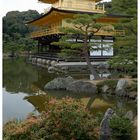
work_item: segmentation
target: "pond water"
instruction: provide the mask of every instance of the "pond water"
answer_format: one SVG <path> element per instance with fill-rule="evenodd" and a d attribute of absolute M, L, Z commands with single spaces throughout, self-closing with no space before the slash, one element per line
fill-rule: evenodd
<path fill-rule="evenodd" d="M 60 77 L 65 75 L 60 75 L 57 73 L 48 73 L 47 69 L 40 68 L 36 66 L 34 66 L 30 64 L 25 63 L 25 58 L 19 58 L 17 59 L 7 59 L 3 60 L 3 114 L 3 123 L 7 122 L 8 120 L 15 119 L 15 118 L 21 120 L 25 118 L 26 118 L 29 113 L 33 113 L 37 114 L 45 109 L 44 103 L 45 103 L 44 87 L 45 84 L 56 77 Z M 60 99 L 66 96 L 70 96 L 72 97 L 81 99 L 86 106 L 90 108 L 90 110 L 94 113 L 101 112 L 105 112 L 108 107 L 119 108 L 123 108 L 127 110 L 132 110 L 135 115 L 136 113 L 136 104 L 131 101 L 129 101 L 122 99 L 118 98 L 108 97 L 104 95 L 98 96 L 94 96 L 90 94 L 81 94 L 75 95 L 75 94 L 63 91 L 46 91 L 45 94 L 47 93 L 49 95 L 57 98 Z M 89 79 L 90 76 L 87 74 L 74 74 L 74 73 L 70 75 L 77 79 Z"/>

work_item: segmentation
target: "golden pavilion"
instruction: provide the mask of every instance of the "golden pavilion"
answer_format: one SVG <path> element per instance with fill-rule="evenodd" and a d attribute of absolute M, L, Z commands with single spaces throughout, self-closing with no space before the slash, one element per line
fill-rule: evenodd
<path fill-rule="evenodd" d="M 103 4 L 99 2 L 101 2 L 101 0 L 38 0 L 41 2 L 53 5 L 50 8 L 46 9 L 43 15 L 39 18 L 29 22 L 27 24 L 35 27 L 37 31 L 32 32 L 30 37 L 38 41 L 38 54 L 43 54 L 51 52 L 56 53 L 60 51 L 60 50 L 59 46 L 57 46 L 51 45 L 52 42 L 57 41 L 58 41 L 63 34 L 60 30 L 60 27 L 66 27 L 70 25 L 66 22 L 66 18 L 71 18 L 76 14 L 100 14 L 105 13 L 105 9 Z M 107 16 L 97 21 L 99 22 L 111 24 L 108 26 L 113 29 L 112 30 L 112 31 L 99 30 L 95 35 L 99 38 L 100 36 L 99 42 L 105 41 L 103 42 L 108 42 L 108 46 L 113 44 L 114 36 L 119 35 L 125 36 L 123 35 L 125 34 L 123 30 L 115 30 L 111 23 L 114 23 L 119 22 L 120 18 L 123 18 L 121 16 L 111 15 L 107 15 Z M 113 48 L 111 48 L 109 52 L 101 50 L 102 51 L 93 51 L 89 53 L 93 57 L 107 57 L 113 56 Z M 101 43 L 102 48 L 104 44 Z"/>

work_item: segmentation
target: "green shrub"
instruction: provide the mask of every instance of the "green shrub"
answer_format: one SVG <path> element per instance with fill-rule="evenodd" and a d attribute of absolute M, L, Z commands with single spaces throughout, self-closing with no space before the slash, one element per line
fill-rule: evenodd
<path fill-rule="evenodd" d="M 135 83 L 137 82 L 133 83 L 129 85 L 126 87 L 128 91 L 128 92 L 135 91 L 137 92 L 137 83 Z"/>
<path fill-rule="evenodd" d="M 112 130 L 112 137 L 116 139 L 117 140 L 127 140 L 131 139 L 132 131 L 133 128 L 132 125 L 131 121 L 127 118 L 118 116 L 114 116 L 110 121 L 110 127 Z"/>
<path fill-rule="evenodd" d="M 137 72 L 130 72 L 129 75 L 133 78 L 137 78 Z"/>
<path fill-rule="evenodd" d="M 119 73 L 118 76 L 120 78 L 124 78 L 125 76 L 125 74 L 121 73 Z"/>
<path fill-rule="evenodd" d="M 16 124 L 12 130 L 8 129 L 9 125 L 4 126 L 4 140 L 13 140 L 11 139 L 18 140 L 29 140 L 27 139 L 34 140 L 96 140 L 98 136 L 98 133 L 95 128 L 97 124 L 95 120 L 88 110 L 84 108 L 86 107 L 78 100 L 76 100 L 68 97 L 61 100 L 57 100 L 53 98 L 47 98 L 45 106 L 46 106 L 46 111 L 43 112 L 40 116 L 41 117 L 36 118 L 36 121 L 32 121 L 34 122 L 29 124 L 26 123 L 31 121 L 25 121 L 19 124 Z M 20 130 L 24 130 L 23 131 L 19 131 L 18 132 L 19 128 L 21 128 Z M 27 125 L 29 126 L 27 128 L 26 124 Z"/>
<path fill-rule="evenodd" d="M 16 120 L 10 121 L 4 125 L 3 134 L 4 140 L 34 140 L 32 139 L 31 138 L 31 134 L 33 129 L 34 131 L 34 128 L 38 127 L 39 122 L 39 118 L 38 120 L 37 118 L 33 116 L 30 116 L 24 121 L 17 122 Z"/>
<path fill-rule="evenodd" d="M 97 84 L 98 92 L 101 93 L 101 88 L 105 85 L 107 85 L 112 92 L 114 92 L 117 84 L 118 80 L 113 80 L 107 79 L 109 80 L 105 80 L 101 82 L 100 82 Z"/>
<path fill-rule="evenodd" d="M 44 127 L 47 133 L 47 139 L 60 139 L 69 140 L 73 139 L 80 140 L 86 140 L 84 139 L 90 140 L 94 140 L 95 138 L 95 131 L 94 133 L 95 126 L 95 122 L 92 115 L 87 111 L 82 103 L 78 100 L 77 100 L 70 98 L 65 98 L 60 101 L 54 100 L 56 99 L 51 100 L 48 102 L 46 102 L 46 108 L 47 114 L 46 111 L 43 115 L 44 120 L 43 121 Z M 51 113 L 50 111 L 51 109 Z"/>
<path fill-rule="evenodd" d="M 114 79 L 119 78 L 124 78 L 126 75 L 126 73 L 118 71 L 113 71 L 111 75 L 110 74 L 110 78 L 113 78 L 111 79 L 116 78 Z"/>

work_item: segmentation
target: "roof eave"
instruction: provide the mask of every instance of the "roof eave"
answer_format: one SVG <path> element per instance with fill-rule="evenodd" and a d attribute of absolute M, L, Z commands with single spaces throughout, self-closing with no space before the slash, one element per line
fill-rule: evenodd
<path fill-rule="evenodd" d="M 92 12 L 78 11 L 67 10 L 59 9 L 52 7 L 51 7 L 47 13 L 46 13 L 42 16 L 38 18 L 28 22 L 26 22 L 26 24 L 30 24 L 48 15 L 54 10 L 55 11 L 68 13 L 79 14 L 96 14 L 96 12 Z M 133 16 L 128 15 L 124 15 L 110 14 L 104 14 L 108 17 L 121 18 L 133 18 Z"/>

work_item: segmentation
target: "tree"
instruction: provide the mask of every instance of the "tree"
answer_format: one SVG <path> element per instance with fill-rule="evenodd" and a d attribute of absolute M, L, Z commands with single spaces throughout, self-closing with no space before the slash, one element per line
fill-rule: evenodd
<path fill-rule="evenodd" d="M 34 40 L 28 37 L 24 38 L 21 38 L 19 41 L 20 44 L 21 42 L 22 47 L 21 47 L 23 51 L 27 51 L 29 56 L 30 52 L 30 51 L 34 51 L 35 47 L 36 45 L 37 47 L 37 41 Z"/>
<path fill-rule="evenodd" d="M 54 45 L 59 45 L 62 49 L 62 53 L 68 55 L 80 55 L 80 51 L 83 54 L 86 60 L 88 66 L 91 73 L 94 77 L 94 79 L 99 79 L 99 76 L 96 71 L 93 67 L 90 61 L 89 55 L 89 51 L 92 50 L 95 43 L 91 43 L 89 40 L 90 37 L 95 35 L 105 24 L 101 23 L 97 23 L 97 21 L 98 19 L 103 17 L 105 15 L 101 14 L 90 15 L 84 14 L 76 14 L 73 19 L 67 19 L 66 22 L 70 24 L 68 25 L 73 25 L 70 27 L 66 27 L 61 29 L 62 31 L 65 35 L 57 42 L 51 43 Z M 76 39 L 74 38 L 82 40 L 82 42 L 73 41 L 71 40 Z M 98 47 L 93 49 L 97 50 L 101 49 L 98 44 L 95 45 Z M 103 48 L 106 49 L 110 49 L 108 48 Z"/>
<path fill-rule="evenodd" d="M 40 16 L 38 12 L 33 10 L 29 10 L 24 12 L 14 11 L 8 12 L 4 18 L 3 16 L 3 49 L 5 53 L 9 52 L 13 55 L 15 52 L 18 53 L 21 51 L 27 51 L 29 52 L 33 47 L 36 43 L 36 41 L 30 39 L 27 35 L 34 30 L 33 28 L 25 25 L 26 22 L 34 19 L 39 17 Z"/>
<path fill-rule="evenodd" d="M 115 1 L 117 0 L 112 0 L 111 4 L 112 6 L 112 8 L 107 11 L 107 12 L 111 14 L 114 13 L 112 14 L 127 15 L 136 15 L 137 11 L 137 0 L 119 0 Z"/>
<path fill-rule="evenodd" d="M 112 2 L 112 10 L 110 10 L 114 13 L 123 14 L 131 15 L 131 18 L 124 19 L 119 23 L 115 25 L 114 25 L 116 29 L 121 29 L 125 30 L 125 36 L 123 37 L 116 37 L 116 40 L 114 44 L 114 47 L 116 51 L 116 54 L 109 62 L 114 69 L 118 68 L 125 72 L 128 72 L 136 76 L 137 72 L 137 1 L 135 0 L 130 1 L 128 0 L 119 0 L 119 3 L 117 0 L 117 4 L 114 0 Z"/>

